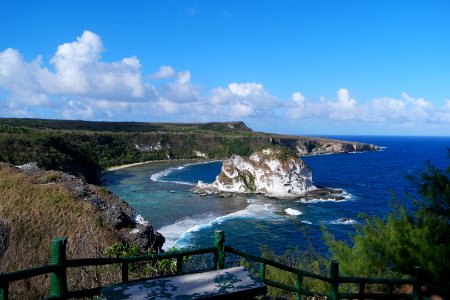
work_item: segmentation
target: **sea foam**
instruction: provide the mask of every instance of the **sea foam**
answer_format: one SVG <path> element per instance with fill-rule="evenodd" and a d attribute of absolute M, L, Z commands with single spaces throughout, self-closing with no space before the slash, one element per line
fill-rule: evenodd
<path fill-rule="evenodd" d="M 280 215 L 275 213 L 278 209 L 274 205 L 262 202 L 257 200 L 249 199 L 250 204 L 245 209 L 230 213 L 222 216 L 218 216 L 211 213 L 209 214 L 205 214 L 184 218 L 178 221 L 173 224 L 162 227 L 158 230 L 166 239 L 163 249 L 166 250 L 174 246 L 178 248 L 185 248 L 190 246 L 190 241 L 194 233 L 214 226 L 219 225 L 228 220 L 241 218 L 244 219 L 277 219 L 281 220 L 283 219 Z"/>
<path fill-rule="evenodd" d="M 357 223 L 356 220 L 349 218 L 340 218 L 329 222 L 330 224 L 341 225 L 349 225 Z"/>
<path fill-rule="evenodd" d="M 302 213 L 301 211 L 290 208 L 288 208 L 284 210 L 287 213 L 285 214 L 296 216 L 301 215 Z"/>

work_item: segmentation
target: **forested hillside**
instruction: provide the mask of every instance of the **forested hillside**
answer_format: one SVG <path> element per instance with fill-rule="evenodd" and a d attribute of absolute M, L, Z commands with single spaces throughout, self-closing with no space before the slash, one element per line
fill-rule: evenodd
<path fill-rule="evenodd" d="M 352 142 L 337 141 L 320 138 L 282 135 L 254 132 L 241 122 L 235 122 L 192 124 L 120 122 L 97 122 L 30 119 L 0 119 L 0 161 L 18 165 L 33 162 L 46 169 L 63 170 L 74 175 L 83 177 L 90 182 L 97 183 L 100 171 L 111 166 L 152 160 L 173 159 L 221 159 L 229 157 L 233 154 L 246 155 L 268 144 L 280 144 L 295 150 L 299 155 L 332 152 L 348 152 L 358 150 L 377 150 L 376 146 Z"/>

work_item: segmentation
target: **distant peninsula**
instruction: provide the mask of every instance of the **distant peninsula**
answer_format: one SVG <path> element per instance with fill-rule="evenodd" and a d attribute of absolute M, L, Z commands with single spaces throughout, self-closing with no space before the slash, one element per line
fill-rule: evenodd
<path fill-rule="evenodd" d="M 253 131 L 242 122 L 178 123 L 111 122 L 35 119 L 0 118 L 0 161 L 16 165 L 36 162 L 38 167 L 49 170 L 60 170 L 83 178 L 91 183 L 98 183 L 101 171 L 113 166 L 156 160 L 189 159 L 226 159 L 234 155 L 248 156 L 255 151 L 269 145 L 279 145 L 287 147 L 294 151 L 298 156 L 361 151 L 371 151 L 380 149 L 376 145 L 314 137 L 287 135 L 258 132 Z"/>

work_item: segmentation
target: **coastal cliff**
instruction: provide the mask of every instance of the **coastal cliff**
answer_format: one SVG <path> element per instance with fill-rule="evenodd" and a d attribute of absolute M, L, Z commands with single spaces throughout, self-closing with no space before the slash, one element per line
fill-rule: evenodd
<path fill-rule="evenodd" d="M 0 273 L 9 272 L 45 265 L 50 262 L 51 239 L 58 237 L 67 237 L 67 259 L 104 257 L 110 255 L 108 250 L 120 247 L 132 247 L 141 253 L 151 249 L 157 251 L 162 248 L 165 238 L 140 216 L 125 202 L 103 188 L 86 183 L 84 180 L 60 171 L 46 171 L 33 164 L 28 164 L 17 167 L 9 164 L 0 163 Z M 117 266 L 110 265 L 99 268 L 86 267 L 78 268 L 69 268 L 67 271 L 71 279 L 68 283 L 70 289 L 95 288 L 104 283 L 114 283 L 120 281 L 120 272 L 117 272 Z M 48 292 L 48 276 L 38 276 L 29 280 L 10 284 L 10 297 L 17 299 L 44 299 Z"/>
<path fill-rule="evenodd" d="M 270 143 L 274 145 L 282 145 L 296 151 L 298 156 L 328 154 L 334 154 L 358 152 L 371 151 L 376 151 L 380 150 L 380 147 L 376 145 L 357 142 L 353 142 L 315 137 L 274 136 L 270 138 Z"/>
<path fill-rule="evenodd" d="M 278 147 L 270 147 L 254 153 L 248 157 L 242 157 L 238 155 L 233 155 L 230 159 L 224 160 L 221 171 L 214 182 L 210 184 L 199 182 L 193 191 L 197 193 L 259 193 L 271 197 L 286 198 L 299 197 L 317 189 L 312 183 L 312 174 L 309 168 L 293 152 L 286 148 Z"/>
<path fill-rule="evenodd" d="M 50 257 L 42 257 L 50 253 L 50 239 L 60 236 L 68 237 L 69 249 L 69 256 L 78 258 L 102 256 L 106 248 L 116 243 L 135 244 L 143 251 L 151 250 L 160 251 L 165 239 L 151 225 L 140 216 L 125 202 L 103 188 L 86 183 L 84 180 L 60 171 L 46 171 L 39 168 L 34 164 L 29 164 L 18 167 L 6 164 L 0 163 L 0 259 L 2 272 L 15 270 L 48 263 Z"/>

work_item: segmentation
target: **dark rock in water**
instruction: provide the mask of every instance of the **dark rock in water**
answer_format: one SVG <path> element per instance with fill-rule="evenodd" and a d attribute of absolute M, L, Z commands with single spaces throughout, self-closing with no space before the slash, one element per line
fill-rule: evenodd
<path fill-rule="evenodd" d="M 153 226 L 137 224 L 135 229 L 128 237 L 128 243 L 136 244 L 142 249 L 153 249 L 161 251 L 161 247 L 157 247 L 160 245 L 163 245 L 165 241 L 165 238 L 153 228 Z"/>
<path fill-rule="evenodd" d="M 320 188 L 320 186 L 317 190 L 310 191 L 303 196 L 301 197 L 308 201 L 309 200 L 329 200 L 331 199 L 337 201 L 341 201 L 345 199 L 344 195 L 343 197 L 342 195 L 343 191 L 338 189 L 324 188 Z"/>
<path fill-rule="evenodd" d="M 317 188 L 316 190 L 310 191 L 301 196 L 284 198 L 280 197 L 270 197 L 272 198 L 276 198 L 294 200 L 302 199 L 302 201 L 321 200 L 333 200 L 337 202 L 345 200 L 345 196 L 342 196 L 343 191 L 339 189 L 323 188 Z M 196 193 L 200 196 L 204 196 L 213 195 L 220 198 L 232 197 L 238 193 L 232 193 L 216 191 L 214 192 L 210 192 Z"/>

